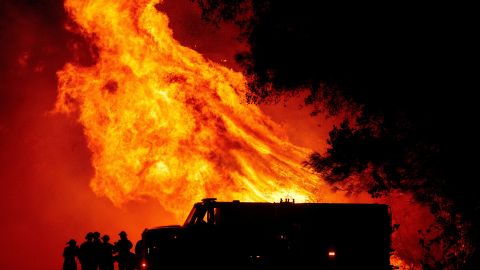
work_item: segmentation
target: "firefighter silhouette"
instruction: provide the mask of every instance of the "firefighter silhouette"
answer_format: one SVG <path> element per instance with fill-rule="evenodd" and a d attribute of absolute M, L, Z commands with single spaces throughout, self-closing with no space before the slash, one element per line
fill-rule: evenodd
<path fill-rule="evenodd" d="M 103 242 L 101 244 L 99 254 L 99 269 L 102 270 L 114 270 L 114 262 L 113 258 L 114 246 L 109 242 L 110 238 L 107 234 L 102 237 Z"/>
<path fill-rule="evenodd" d="M 86 240 L 80 245 L 79 252 L 79 257 L 78 255 L 81 264 L 82 270 L 93 270 L 94 268 L 94 256 L 93 237 L 93 233 L 89 231 L 85 237 Z"/>
<path fill-rule="evenodd" d="M 132 261 L 132 258 L 130 250 L 133 246 L 133 245 L 129 239 L 128 241 L 127 235 L 125 231 L 121 231 L 119 234 L 120 238 L 121 239 L 114 244 L 115 248 L 118 253 L 116 257 L 118 264 L 119 270 L 125 270 L 129 269 L 132 264 L 131 259 Z"/>
<path fill-rule="evenodd" d="M 93 261 L 93 268 L 94 270 L 98 270 L 100 258 L 99 258 L 101 251 L 101 247 L 100 234 L 99 232 L 95 232 L 92 234 L 93 238 L 92 243 Z"/>
<path fill-rule="evenodd" d="M 136 244 L 134 249 L 135 255 L 137 266 L 139 266 L 142 258 L 143 258 L 144 255 L 143 250 L 143 242 L 142 240 L 138 240 Z"/>
<path fill-rule="evenodd" d="M 63 266 L 62 270 L 77 270 L 77 264 L 75 258 L 78 256 L 79 252 L 79 248 L 76 244 L 76 240 L 72 239 L 71 240 L 67 242 L 68 246 L 64 248 L 63 254 L 64 260 Z"/>

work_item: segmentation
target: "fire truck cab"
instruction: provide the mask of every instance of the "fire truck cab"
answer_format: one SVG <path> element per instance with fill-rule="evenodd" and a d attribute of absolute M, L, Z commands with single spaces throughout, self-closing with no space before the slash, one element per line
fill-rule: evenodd
<path fill-rule="evenodd" d="M 183 225 L 159 227 L 145 230 L 142 235 L 142 257 L 141 264 L 144 269 L 364 269 L 381 270 L 392 269 L 390 265 L 391 241 L 391 216 L 389 206 L 381 204 L 344 204 L 298 203 L 287 201 L 279 203 L 219 202 L 212 197 L 195 204 Z"/>

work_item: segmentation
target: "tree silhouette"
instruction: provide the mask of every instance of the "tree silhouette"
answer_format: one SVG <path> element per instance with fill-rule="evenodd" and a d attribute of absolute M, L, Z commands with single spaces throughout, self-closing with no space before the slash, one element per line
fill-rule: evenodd
<path fill-rule="evenodd" d="M 475 86 L 476 71 L 469 66 L 476 61 L 474 48 L 479 44 L 473 39 L 474 26 L 472 9 L 467 6 L 434 4 L 356 4 L 349 6 L 315 1 L 195 0 L 201 6 L 203 19 L 219 25 L 224 21 L 236 23 L 242 32 L 238 35 L 248 43 L 249 51 L 238 53 L 237 58 L 249 80 L 248 99 L 253 102 L 269 102 L 284 94 L 294 94 L 307 88 L 311 93 L 304 102 L 316 105 L 313 114 L 323 110 L 334 116 L 346 111 L 351 113 L 347 120 L 330 132 L 329 147 L 326 153 L 313 153 L 305 163 L 331 183 L 354 192 L 367 190 L 373 197 L 385 195 L 395 190 L 413 193 L 418 202 L 428 204 L 437 221 L 430 229 L 419 232 L 422 247 L 428 252 L 422 264 L 425 269 L 479 269 L 479 247 L 480 201 L 476 187 L 478 176 L 475 156 L 478 152 L 478 140 L 475 130 L 477 102 L 472 92 Z M 433 245 L 441 248 L 441 254 L 433 254 Z"/>

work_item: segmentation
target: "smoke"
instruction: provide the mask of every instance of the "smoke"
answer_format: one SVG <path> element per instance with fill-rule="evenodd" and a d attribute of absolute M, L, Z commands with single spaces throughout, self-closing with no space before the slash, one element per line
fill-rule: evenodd
<path fill-rule="evenodd" d="M 61 1 L 47 1 L 1 1 L 0 6 L 0 62 L 2 69 L 0 75 L 0 176 L 2 186 L 0 198 L 1 229 L 3 240 L 0 256 L 0 269 L 59 269 L 62 261 L 61 253 L 66 241 L 73 237 L 80 243 L 87 231 L 97 231 L 108 234 L 116 241 L 119 230 L 126 230 L 134 242 L 138 239 L 143 228 L 177 222 L 178 217 L 168 212 L 156 201 L 147 199 L 125 203 L 122 208 L 117 208 L 107 199 L 96 196 L 88 184 L 95 175 L 91 152 L 84 134 L 84 128 L 72 117 L 50 113 L 55 103 L 57 92 L 57 73 L 68 61 L 83 66 L 91 66 L 95 61 L 95 50 L 88 41 L 70 31 L 65 31 L 65 26 L 72 29 L 72 24 L 68 20 Z M 198 18 L 196 8 L 185 1 L 167 1 L 162 7 L 176 19 L 169 24 L 174 28 L 174 37 L 190 47 L 200 51 L 208 58 L 235 68 L 233 53 L 245 46 L 236 42 L 233 26 L 220 30 L 203 24 Z M 287 103 L 287 107 L 263 106 L 264 111 L 273 114 L 274 120 L 282 120 L 287 135 L 296 144 L 321 151 L 325 148 L 325 136 L 315 136 L 316 132 L 325 133 L 336 120 L 312 130 L 313 119 L 308 117 L 309 109 L 291 112 L 292 103 Z M 401 226 L 395 241 L 400 244 L 398 250 L 406 257 L 410 251 L 413 261 L 418 253 L 412 252 L 417 245 L 416 228 L 424 226 L 418 221 L 428 222 L 428 211 L 417 210 L 418 205 L 411 205 L 408 195 L 400 195 L 391 200 L 394 216 L 406 216 L 397 221 Z M 366 196 L 357 201 L 371 201 Z M 298 121 L 304 117 L 309 120 Z"/>
<path fill-rule="evenodd" d="M 62 1 L 1 1 L 0 6 L 0 103 L 0 192 L 0 205 L 2 242 L 0 253 L 0 269 L 12 270 L 21 269 L 61 269 L 62 252 L 66 242 L 72 237 L 81 242 L 86 232 L 94 230 L 110 234 L 112 240 L 116 240 L 118 231 L 126 230 L 134 241 L 138 239 L 143 228 L 164 223 L 173 223 L 174 218 L 155 202 L 131 203 L 120 209 L 116 208 L 107 200 L 98 198 L 87 185 L 94 173 L 91 163 L 91 154 L 87 147 L 82 127 L 73 119 L 49 113 L 53 107 L 57 93 L 57 81 L 56 72 L 68 61 L 74 61 L 78 52 L 72 51 L 74 44 L 79 44 L 80 38 L 65 30 L 66 17 Z"/>

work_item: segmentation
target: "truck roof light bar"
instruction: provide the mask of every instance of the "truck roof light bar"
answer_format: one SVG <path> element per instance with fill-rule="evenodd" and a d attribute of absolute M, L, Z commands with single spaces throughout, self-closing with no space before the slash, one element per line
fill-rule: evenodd
<path fill-rule="evenodd" d="M 202 199 L 203 204 L 204 203 L 207 203 L 216 202 L 217 198 L 206 198 Z"/>

